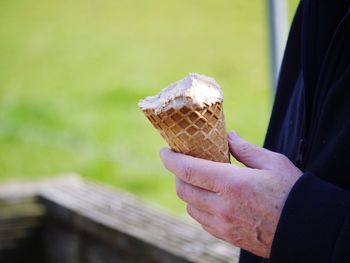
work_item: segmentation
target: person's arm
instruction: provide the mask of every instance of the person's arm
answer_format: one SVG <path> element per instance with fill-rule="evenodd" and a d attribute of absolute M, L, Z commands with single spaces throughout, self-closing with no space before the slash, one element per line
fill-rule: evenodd
<path fill-rule="evenodd" d="M 311 173 L 305 173 L 295 184 L 290 193 L 282 212 L 273 243 L 271 253 L 271 263 L 276 262 L 296 262 L 301 263 L 316 262 L 320 263 L 325 262 L 350 262 L 350 193 L 324 181 Z"/>

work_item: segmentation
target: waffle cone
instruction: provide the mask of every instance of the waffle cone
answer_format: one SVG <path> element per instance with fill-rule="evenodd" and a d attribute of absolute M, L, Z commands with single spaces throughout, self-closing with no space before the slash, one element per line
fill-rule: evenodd
<path fill-rule="evenodd" d="M 199 158 L 205 159 L 213 161 L 226 163 L 230 161 L 223 109 L 223 104 L 218 102 L 210 106 L 207 106 L 203 108 L 193 108 L 186 106 L 184 106 L 178 109 L 171 108 L 166 111 L 156 114 L 153 109 L 147 109 L 143 110 L 146 116 L 166 141 L 172 150 Z"/>

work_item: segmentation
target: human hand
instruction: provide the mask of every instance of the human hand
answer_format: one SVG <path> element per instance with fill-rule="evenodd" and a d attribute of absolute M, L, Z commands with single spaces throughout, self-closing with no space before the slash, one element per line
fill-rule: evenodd
<path fill-rule="evenodd" d="M 240 138 L 235 132 L 231 132 L 228 137 L 229 146 L 232 154 L 236 159 L 248 167 L 239 167 L 235 165 L 215 162 L 196 158 L 182 154 L 176 153 L 166 148 L 162 149 L 160 153 L 164 166 L 176 176 L 176 191 L 178 196 L 187 203 L 187 213 L 201 224 L 204 229 L 215 237 L 242 248 L 256 255 L 267 258 L 270 256 L 271 246 L 282 209 L 289 193 L 294 184 L 303 173 L 285 156 L 254 145 Z"/>

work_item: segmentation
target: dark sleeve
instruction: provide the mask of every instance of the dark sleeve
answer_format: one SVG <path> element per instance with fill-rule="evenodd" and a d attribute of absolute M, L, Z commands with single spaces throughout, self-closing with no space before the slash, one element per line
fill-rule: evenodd
<path fill-rule="evenodd" d="M 311 173 L 305 173 L 297 182 L 293 187 L 284 206 L 277 228 L 272 247 L 270 259 L 270 263 L 291 262 L 306 263 L 315 262 L 319 263 L 326 262 L 350 262 L 350 193 L 344 190 L 324 181 Z"/>

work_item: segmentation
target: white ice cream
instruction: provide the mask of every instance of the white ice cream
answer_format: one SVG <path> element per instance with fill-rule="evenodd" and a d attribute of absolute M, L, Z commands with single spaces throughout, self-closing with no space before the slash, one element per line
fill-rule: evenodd
<path fill-rule="evenodd" d="M 206 105 L 211 105 L 217 102 L 223 102 L 223 93 L 221 88 L 217 82 L 213 78 L 203 75 L 195 73 L 189 73 L 189 75 L 183 79 L 176 82 L 161 90 L 159 94 L 152 96 L 147 97 L 139 102 L 139 107 L 143 110 L 150 109 L 154 110 L 156 114 L 167 110 L 170 108 L 179 108 L 185 105 L 183 103 L 189 103 L 193 106 L 202 108 Z"/>

